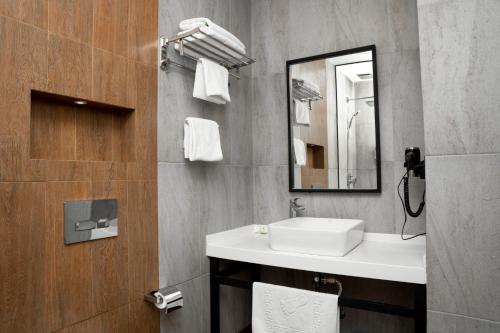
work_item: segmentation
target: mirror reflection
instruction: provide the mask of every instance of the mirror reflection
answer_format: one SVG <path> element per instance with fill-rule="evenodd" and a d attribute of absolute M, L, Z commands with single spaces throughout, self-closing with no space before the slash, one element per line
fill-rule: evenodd
<path fill-rule="evenodd" d="M 380 162 L 378 142 L 378 111 L 375 50 L 374 45 L 352 51 L 337 52 L 328 55 L 290 61 L 286 64 L 288 69 L 290 156 L 290 190 L 325 191 L 330 190 L 380 192 Z"/>

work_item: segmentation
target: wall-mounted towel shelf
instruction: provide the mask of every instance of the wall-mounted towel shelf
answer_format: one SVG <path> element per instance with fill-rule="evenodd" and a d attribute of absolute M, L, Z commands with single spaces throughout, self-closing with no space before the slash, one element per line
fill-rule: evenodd
<path fill-rule="evenodd" d="M 292 84 L 293 98 L 302 101 L 300 102 L 305 102 L 309 103 L 309 109 L 313 109 L 312 108 L 311 102 L 321 100 L 324 98 L 319 92 L 312 89 L 305 84 L 304 81 L 296 79 L 292 79 Z"/>
<path fill-rule="evenodd" d="M 232 69 L 239 73 L 239 68 L 252 64 L 255 60 L 247 56 L 229 45 L 225 44 L 212 36 L 201 28 L 198 27 L 171 38 L 161 37 L 160 42 L 161 54 L 160 67 L 163 71 L 167 71 L 171 65 L 193 72 L 196 71 L 190 67 L 172 60 L 169 56 L 168 51 L 169 46 L 172 44 L 177 52 L 182 56 L 197 62 L 199 58 L 206 58 L 218 63 L 228 69 L 230 75 L 239 79 L 239 75 L 231 72 Z"/>

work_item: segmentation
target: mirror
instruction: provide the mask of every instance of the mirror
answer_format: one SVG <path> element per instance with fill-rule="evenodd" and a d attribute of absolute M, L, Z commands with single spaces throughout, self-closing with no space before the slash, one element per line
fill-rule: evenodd
<path fill-rule="evenodd" d="M 290 191 L 295 192 L 381 192 L 378 102 L 376 59 L 376 50 L 374 45 L 300 59 L 287 61 L 289 152 Z"/>

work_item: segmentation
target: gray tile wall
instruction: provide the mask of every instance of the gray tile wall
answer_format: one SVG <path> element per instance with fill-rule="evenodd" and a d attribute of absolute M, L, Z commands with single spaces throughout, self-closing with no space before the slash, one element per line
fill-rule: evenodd
<path fill-rule="evenodd" d="M 251 81 L 250 69 L 242 70 L 242 80 L 231 80 L 230 92 L 233 102 L 225 106 L 215 105 L 192 98 L 194 74 L 174 69 L 167 73 L 159 71 L 158 140 L 159 228 L 160 286 L 177 286 L 185 295 L 185 308 L 161 318 L 161 332 L 192 333 L 209 332 L 209 292 L 208 261 L 205 255 L 205 235 L 253 223 L 252 200 L 253 177 L 252 172 L 252 120 L 249 106 Z M 250 2 L 243 0 L 159 0 L 159 34 L 170 36 L 178 32 L 177 24 L 183 19 L 195 17 L 207 17 L 230 30 L 244 42 L 251 54 Z M 187 115 L 215 120 L 220 126 L 224 161 L 215 163 L 193 163 L 185 162 L 182 149 L 183 133 L 183 122 Z M 231 289 L 222 291 L 222 308 L 225 314 L 222 318 L 223 332 L 237 332 L 248 322 L 250 303 L 248 299 L 248 292 Z M 192 62 L 173 56 L 177 60 L 194 67 Z"/>
<path fill-rule="evenodd" d="M 409 146 L 419 146 L 424 150 L 424 138 L 416 0 L 353 1 L 349 0 L 252 0 L 252 38 L 253 56 L 258 60 L 252 67 L 253 100 L 249 103 L 252 107 L 254 200 L 253 222 L 265 224 L 288 217 L 288 200 L 295 195 L 303 198 L 309 216 L 349 218 L 356 217 L 365 219 L 367 231 L 389 233 L 400 232 L 403 218 L 402 208 L 395 189 L 403 173 L 404 147 Z M 351 48 L 375 43 L 377 48 L 382 168 L 382 184 L 383 190 L 381 194 L 294 194 L 288 192 L 287 116 L 285 66 L 286 60 Z M 413 332 L 413 322 L 394 317 L 358 311 L 350 311 L 342 324 L 342 332 Z M 280 272 L 269 268 L 263 276 L 264 280 L 272 282 L 276 280 L 296 287 L 298 281 L 305 281 L 307 286 L 311 279 L 295 272 L 295 279 L 279 278 Z M 420 217 L 409 222 L 408 232 L 417 233 L 425 230 L 425 213 Z M 412 193 L 419 193 L 412 198 L 414 207 L 418 204 L 425 184 L 417 179 L 412 185 Z M 400 302 L 411 302 L 411 296 L 396 287 L 394 293 Z M 370 296 L 370 290 L 366 290 L 364 296 Z M 359 289 L 361 281 L 354 287 Z M 384 284 L 383 290 L 388 290 Z"/>
<path fill-rule="evenodd" d="M 233 102 L 226 106 L 216 106 L 191 98 L 194 77 L 190 73 L 172 69 L 167 75 L 159 70 L 158 141 L 159 176 L 160 286 L 176 286 L 185 293 L 186 308 L 168 316 L 162 316 L 162 332 L 209 332 L 208 283 L 208 264 L 205 255 L 205 234 L 253 223 L 268 223 L 288 216 L 288 187 L 285 60 L 375 43 L 378 51 L 383 194 L 375 195 L 303 195 L 309 215 L 366 218 L 368 231 L 385 232 L 400 232 L 402 211 L 394 188 L 402 174 L 402 149 L 409 144 L 423 146 L 423 127 L 420 85 L 417 13 L 416 0 L 353 1 L 346 0 L 185 0 L 160 0 L 159 34 L 168 36 L 177 32 L 177 23 L 185 18 L 206 16 L 232 31 L 247 45 L 250 53 L 258 62 L 242 71 L 242 80 L 231 82 L 230 92 Z M 183 121 L 188 115 L 216 120 L 221 128 L 224 161 L 216 163 L 188 163 L 184 161 L 182 149 Z M 224 332 L 238 332 L 249 320 L 249 294 L 245 291 L 224 288 L 222 292 L 222 327 Z M 351 325 L 345 324 L 346 332 L 368 330 L 353 322 L 379 320 L 387 332 L 404 332 L 412 328 L 407 322 L 352 313 Z M 425 218 L 410 222 L 409 232 L 424 231 Z M 423 184 L 415 184 L 419 194 Z"/>
<path fill-rule="evenodd" d="M 500 66 L 497 60 L 500 49 L 500 19 L 500 2 L 493 0 L 478 1 L 474 0 L 422 0 L 417 4 L 420 30 L 420 52 L 422 64 L 422 87 L 424 99 L 424 110 L 427 170 L 428 292 L 428 332 L 474 332 L 487 333 L 500 331 L 500 242 L 500 127 L 499 96 L 497 79 L 500 74 Z"/>
<path fill-rule="evenodd" d="M 288 216 L 288 199 L 294 196 L 304 197 L 308 215 L 316 216 L 359 217 L 366 219 L 368 232 L 400 232 L 402 224 L 402 208 L 395 190 L 403 171 L 404 147 L 409 146 L 419 146 L 424 148 L 424 139 L 416 0 L 355 1 L 343 0 L 317 0 L 313 1 L 291 0 L 253 0 L 252 5 L 252 37 L 253 55 L 258 61 L 252 66 L 253 72 L 252 84 L 253 88 L 252 114 L 254 178 L 254 222 L 266 224 Z M 378 61 L 381 147 L 383 192 L 378 195 L 315 194 L 310 195 L 288 193 L 288 168 L 286 90 L 285 67 L 286 60 L 355 47 L 376 44 Z M 408 232 L 420 232 L 425 230 L 425 214 L 418 219 L 410 220 Z M 414 193 L 422 193 L 423 183 L 416 180 Z M 414 200 L 416 205 L 419 200 L 418 195 Z"/>

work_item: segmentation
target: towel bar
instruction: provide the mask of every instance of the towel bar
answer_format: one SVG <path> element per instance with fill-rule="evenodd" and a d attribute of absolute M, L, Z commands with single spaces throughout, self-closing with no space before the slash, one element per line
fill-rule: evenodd
<path fill-rule="evenodd" d="M 161 51 L 160 67 L 163 71 L 167 71 L 171 65 L 193 72 L 194 69 L 179 63 L 173 61 L 169 58 L 168 51 L 169 44 L 175 45 L 174 49 L 176 49 L 180 55 L 196 62 L 201 57 L 209 59 L 225 67 L 229 70 L 234 70 L 239 71 L 239 68 L 252 64 L 255 60 L 228 45 L 225 44 L 203 31 L 200 26 L 184 33 L 171 38 L 161 37 L 159 42 Z M 240 80 L 239 75 L 229 72 L 230 75 Z M 189 55 L 184 51 L 188 49 Z M 201 39 L 200 34 L 204 36 Z"/>
<path fill-rule="evenodd" d="M 220 333 L 220 286 L 223 285 L 247 289 L 251 290 L 253 282 L 260 281 L 260 264 L 255 264 L 235 261 L 231 262 L 234 266 L 221 270 L 220 263 L 221 259 L 214 257 L 210 257 L 210 299 L 211 333 Z M 413 288 L 414 296 L 413 307 L 409 307 L 387 303 L 377 302 L 363 299 L 346 297 L 345 295 L 339 297 L 339 306 L 349 308 L 398 316 L 412 318 L 415 324 L 414 329 L 415 333 L 426 333 L 426 286 L 418 284 L 410 284 Z M 230 276 L 248 267 L 250 274 L 250 279 L 245 279 L 231 278 Z M 327 277 L 323 278 L 323 283 L 320 275 L 322 273 L 317 273 L 318 277 L 318 283 L 314 283 L 314 287 L 319 287 L 320 284 L 332 282 L 331 278 Z M 339 283 L 337 286 L 342 286 L 339 280 L 334 280 Z M 339 289 L 339 293 L 342 293 L 342 289 Z"/>
<path fill-rule="evenodd" d="M 329 284 L 335 284 L 337 287 L 337 295 L 340 297 L 342 293 L 343 289 L 342 285 L 340 281 L 333 277 L 323 277 L 322 274 L 316 273 L 314 277 L 313 282 L 316 290 L 318 284 L 326 285 Z"/>

